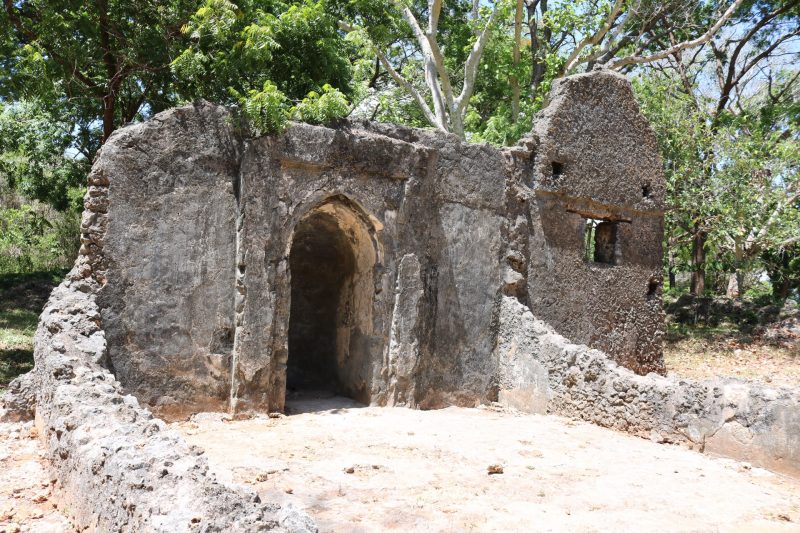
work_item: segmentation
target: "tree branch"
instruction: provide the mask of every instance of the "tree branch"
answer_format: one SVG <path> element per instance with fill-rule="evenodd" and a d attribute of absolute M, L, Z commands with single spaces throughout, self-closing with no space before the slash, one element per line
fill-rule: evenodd
<path fill-rule="evenodd" d="M 735 0 L 733 3 L 717 21 L 702 35 L 695 39 L 679 43 L 666 49 L 647 56 L 642 56 L 634 55 L 621 58 L 606 65 L 612 69 L 619 69 L 627 65 L 648 63 L 666 58 L 674 53 L 685 49 L 692 48 L 704 43 L 708 42 L 731 17 L 742 4 L 745 0 Z"/>
<path fill-rule="evenodd" d="M 562 69 L 562 73 L 568 72 L 579 63 L 578 58 L 585 47 L 589 46 L 593 46 L 600 42 L 610 29 L 620 13 L 624 4 L 624 0 L 616 0 L 603 26 L 595 33 L 582 39 L 568 57 Z"/>
<path fill-rule="evenodd" d="M 85 85 L 89 89 L 97 91 L 97 96 L 102 98 L 103 94 L 101 85 L 95 82 L 88 76 L 84 74 L 77 69 L 77 65 L 71 64 L 62 56 L 40 42 L 40 44 L 45 50 L 66 72 Z M 29 43 L 38 41 L 38 36 L 31 31 L 25 28 L 20 18 L 14 10 L 14 4 L 13 0 L 4 0 L 4 7 L 9 19 L 20 35 L 25 40 Z"/>
<path fill-rule="evenodd" d="M 442 5 L 442 0 L 429 0 L 428 3 L 429 12 L 429 16 L 428 33 L 435 36 L 438 30 L 438 23 Z"/>
<path fill-rule="evenodd" d="M 459 115 L 463 113 L 474 89 L 474 85 L 477 74 L 477 70 L 481 56 L 490 35 L 492 26 L 499 11 L 499 2 L 496 2 L 493 10 L 486 25 L 474 43 L 464 67 L 464 82 L 461 93 L 455 100 L 455 110 Z"/>
<path fill-rule="evenodd" d="M 448 131 L 438 121 L 436 116 L 430 109 L 421 94 L 392 67 L 390 63 L 382 52 L 378 50 L 377 54 L 380 61 L 391 77 L 412 96 L 420 107 L 429 123 L 433 126 L 443 131 Z"/>
<path fill-rule="evenodd" d="M 420 93 L 398 72 L 394 68 L 388 60 L 383 52 L 375 46 L 375 51 L 380 63 L 396 83 L 410 94 L 419 106 L 429 123 L 433 126 L 443 131 L 447 131 L 437 119 L 436 115 L 431 110 Z M 346 32 L 350 32 L 355 31 L 355 28 L 346 22 L 340 20 L 338 23 L 339 28 Z"/>
<path fill-rule="evenodd" d="M 435 37 L 435 33 L 431 34 L 430 27 L 428 32 L 423 31 L 417 19 L 411 10 L 400 0 L 392 0 L 393 4 L 399 10 L 412 29 L 422 50 L 425 61 L 425 73 L 426 83 L 431 93 L 438 124 L 441 127 L 446 127 L 447 121 L 447 107 L 452 108 L 452 87 L 444 63 L 444 59 Z M 437 5 L 441 9 L 441 0 L 430 0 L 429 5 L 435 12 Z M 438 27 L 438 12 L 435 17 L 431 16 L 428 22 L 435 22 Z M 447 101 L 442 98 L 442 90 Z"/>
<path fill-rule="evenodd" d="M 766 235 L 770 229 L 778 220 L 778 218 L 781 213 L 786 207 L 794 204 L 800 197 L 800 191 L 794 191 L 791 195 L 786 197 L 783 201 L 778 204 L 768 218 L 761 230 L 752 238 L 747 240 L 748 245 L 752 244 L 755 249 L 758 244 Z"/>
<path fill-rule="evenodd" d="M 717 103 L 716 112 L 717 115 L 722 112 L 729 100 L 731 90 L 741 79 L 743 75 L 768 54 L 778 46 L 774 43 L 767 53 L 756 61 L 751 61 L 737 77 L 736 74 L 736 69 L 738 58 L 743 49 L 759 31 L 776 18 L 799 4 L 800 0 L 793 0 L 764 16 L 753 25 L 737 44 L 732 53 L 730 58 L 727 72 L 724 81 L 720 78 L 720 89 L 721 93 Z"/>

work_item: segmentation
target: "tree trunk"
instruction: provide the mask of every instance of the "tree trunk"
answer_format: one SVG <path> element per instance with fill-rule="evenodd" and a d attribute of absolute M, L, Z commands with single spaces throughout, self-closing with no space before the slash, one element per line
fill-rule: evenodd
<path fill-rule="evenodd" d="M 531 39 L 531 98 L 536 98 L 540 86 L 544 78 L 546 67 L 545 61 L 547 52 L 546 47 L 549 47 L 552 32 L 549 26 L 542 27 L 542 33 L 540 38 L 538 24 L 536 16 L 536 10 L 538 5 L 541 14 L 544 15 L 547 11 L 547 0 L 540 1 L 531 1 L 526 3 L 527 11 L 528 23 Z"/>
<path fill-rule="evenodd" d="M 744 264 L 744 250 L 743 245 L 739 240 L 735 240 L 734 245 L 734 272 L 731 273 L 726 292 L 726 295 L 731 298 L 738 298 L 744 292 L 744 273 L 742 269 Z"/>
<path fill-rule="evenodd" d="M 430 90 L 437 122 L 437 126 L 441 129 L 448 132 L 453 131 L 448 126 L 447 114 L 446 107 L 439 83 L 435 61 L 432 56 L 428 55 L 425 59 L 425 74 L 426 84 Z"/>
<path fill-rule="evenodd" d="M 671 250 L 668 251 L 667 260 L 668 284 L 669 288 L 674 290 L 676 287 L 676 277 L 673 260 L 673 255 Z"/>
<path fill-rule="evenodd" d="M 773 297 L 774 297 L 780 300 L 786 300 L 789 296 L 791 288 L 791 284 L 790 280 L 788 276 L 783 276 L 778 283 L 773 283 Z"/>
<path fill-rule="evenodd" d="M 102 143 L 106 142 L 115 129 L 115 116 L 118 92 L 122 84 L 123 76 L 119 68 L 119 64 L 112 48 L 111 37 L 111 29 L 108 14 L 107 0 L 98 0 L 97 5 L 100 24 L 100 41 L 103 52 L 103 61 L 106 69 L 107 81 L 105 93 L 102 98 L 103 104 L 103 134 Z"/>
<path fill-rule="evenodd" d="M 705 231 L 701 229 L 699 223 L 695 225 L 692 246 L 692 263 L 693 269 L 691 277 L 691 293 L 696 296 L 704 296 L 706 286 L 705 279 L 705 267 L 706 255 L 705 244 L 707 239 L 707 235 Z"/>
<path fill-rule="evenodd" d="M 728 282 L 726 292 L 726 296 L 730 298 L 738 298 L 740 295 L 740 289 L 741 285 L 739 284 L 738 277 L 739 277 L 737 272 L 729 274 Z"/>
<path fill-rule="evenodd" d="M 512 92 L 512 100 L 511 104 L 512 112 L 512 123 L 516 124 L 519 118 L 520 108 L 520 84 L 516 73 L 519 65 L 520 59 L 521 37 L 522 31 L 521 27 L 522 23 L 523 0 L 516 0 L 513 53 L 513 62 L 514 74 L 510 77 L 510 81 Z"/>
<path fill-rule="evenodd" d="M 108 94 L 103 97 L 103 132 L 102 143 L 105 143 L 113 132 L 115 128 L 114 123 L 115 108 L 116 100 L 114 94 Z"/>
<path fill-rule="evenodd" d="M 460 114 L 457 110 L 453 110 L 449 116 L 450 121 L 448 130 L 462 139 L 465 139 L 465 134 L 462 116 Z"/>

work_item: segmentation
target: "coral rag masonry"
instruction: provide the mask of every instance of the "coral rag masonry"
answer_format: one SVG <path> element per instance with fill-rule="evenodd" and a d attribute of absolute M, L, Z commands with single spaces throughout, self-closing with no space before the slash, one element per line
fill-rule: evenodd
<path fill-rule="evenodd" d="M 324 387 L 369 404 L 434 408 L 449 405 L 473 405 L 498 399 L 504 365 L 493 357 L 502 295 L 514 296 L 568 339 L 604 350 L 614 360 L 638 373 L 663 372 L 660 293 L 663 184 L 655 138 L 637 109 L 627 80 L 615 74 L 601 72 L 569 78 L 558 85 L 531 138 L 508 150 L 470 144 L 440 133 L 367 123 L 344 123 L 335 128 L 295 124 L 283 135 L 241 140 L 225 109 L 202 103 L 160 114 L 152 121 L 120 130 L 105 146 L 93 172 L 107 180 L 108 221 L 103 240 L 98 303 L 108 341 L 110 369 L 127 390 L 161 414 L 173 416 L 209 409 L 282 411 L 287 391 Z"/>
<path fill-rule="evenodd" d="M 661 290 L 664 183 L 655 137 L 639 112 L 627 79 L 604 70 L 559 80 L 531 135 L 510 149 L 468 144 L 443 133 L 359 122 L 344 122 L 333 128 L 296 124 L 280 135 L 246 139 L 234 128 L 229 110 L 203 102 L 158 114 L 151 120 L 116 131 L 104 145 L 90 175 L 81 230 L 81 252 L 72 271 L 50 298 L 36 333 L 34 371 L 11 384 L 0 419 L 35 416 L 78 526 L 130 531 L 315 530 L 314 524 L 298 510 L 261 503 L 251 491 L 219 485 L 201 456 L 149 412 L 173 419 L 204 410 L 280 412 L 293 391 L 326 389 L 368 404 L 433 408 L 498 401 L 529 412 L 566 414 L 661 441 L 684 443 L 796 473 L 800 471 L 800 401 L 796 391 L 766 389 L 743 383 L 677 382 L 663 375 Z"/>

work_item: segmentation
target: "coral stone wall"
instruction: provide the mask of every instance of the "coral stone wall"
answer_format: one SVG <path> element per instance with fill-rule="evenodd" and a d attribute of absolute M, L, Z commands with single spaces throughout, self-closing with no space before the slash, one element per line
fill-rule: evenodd
<path fill-rule="evenodd" d="M 493 346 L 492 315 L 500 285 L 507 168 L 502 153 L 485 146 L 464 144 L 454 137 L 393 126 L 343 122 L 336 129 L 296 124 L 281 136 L 256 139 L 249 144 L 241 168 L 239 211 L 241 221 L 237 236 L 239 297 L 237 304 L 233 399 L 238 409 L 283 409 L 287 372 L 297 372 L 291 343 L 292 318 L 313 322 L 300 316 L 292 301 L 292 249 L 299 228 L 315 213 L 327 210 L 350 241 L 350 253 L 359 258 L 355 276 L 342 293 L 330 297 L 337 299 L 335 365 L 347 374 L 342 392 L 368 403 L 438 407 L 455 403 L 474 405 L 491 395 L 494 366 L 489 354 Z"/>
<path fill-rule="evenodd" d="M 560 79 L 554 86 L 549 103 L 536 122 L 534 131 L 539 143 L 532 177 L 534 190 L 529 204 L 530 230 L 529 303 L 534 314 L 571 340 L 602 350 L 618 363 L 639 373 L 664 372 L 662 351 L 663 321 L 661 306 L 663 211 L 665 189 L 656 139 L 637 107 L 628 80 L 617 74 L 602 71 Z M 586 250 L 587 239 L 596 247 L 610 247 L 605 263 L 591 250 Z M 613 230 L 613 243 L 602 241 L 604 227 Z M 588 234 L 587 221 L 596 221 L 595 240 Z"/>
<path fill-rule="evenodd" d="M 602 71 L 560 81 L 531 136 L 510 149 L 465 143 L 450 134 L 378 124 L 346 121 L 331 127 L 294 124 L 283 134 L 250 139 L 234 128 L 229 110 L 203 102 L 161 113 L 148 122 L 121 129 L 106 143 L 92 171 L 82 253 L 100 285 L 97 301 L 108 342 L 108 366 L 120 382 L 142 402 L 167 417 L 206 409 L 282 410 L 288 387 L 325 387 L 367 403 L 435 407 L 476 404 L 497 399 L 504 376 L 492 354 L 498 340 L 497 318 L 502 297 L 514 297 L 567 338 L 605 350 L 613 359 L 637 372 L 661 371 L 660 267 L 663 184 L 655 143 L 624 78 Z"/>
<path fill-rule="evenodd" d="M 796 476 L 800 474 L 800 391 L 796 389 L 775 389 L 737 379 L 696 381 L 650 374 L 646 376 L 637 375 L 614 362 L 603 352 L 570 341 L 559 334 L 516 299 L 504 297 L 498 319 L 499 331 L 495 355 L 501 370 L 500 402 L 528 412 L 553 413 L 577 418 L 663 443 L 683 444 L 703 452 L 727 456 Z"/>
<path fill-rule="evenodd" d="M 241 144 L 232 131 L 228 110 L 205 103 L 164 112 L 146 122 L 121 129 L 103 146 L 89 179 L 108 184 L 102 196 L 105 231 L 93 255 L 102 257 L 101 284 L 97 300 L 108 342 L 108 364 L 118 380 L 144 403 L 167 415 L 226 408 L 230 391 L 231 352 L 233 341 L 236 207 L 234 194 Z M 93 214 L 92 193 L 86 208 Z"/>

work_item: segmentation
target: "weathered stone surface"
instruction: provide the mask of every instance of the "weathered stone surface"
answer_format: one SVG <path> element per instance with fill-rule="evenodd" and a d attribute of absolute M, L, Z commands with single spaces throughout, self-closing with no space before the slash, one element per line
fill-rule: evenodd
<path fill-rule="evenodd" d="M 392 315 L 392 321 L 388 352 L 388 360 L 384 365 L 389 369 L 387 402 L 390 406 L 395 403 L 406 404 L 415 396 L 414 379 L 419 360 L 419 343 L 418 339 L 420 302 L 423 296 L 423 286 L 419 261 L 414 254 L 403 255 L 398 268 L 397 285 L 395 292 L 395 305 Z"/>
<path fill-rule="evenodd" d="M 7 389 L 0 398 L 0 422 L 9 422 L 28 421 L 34 419 L 36 399 L 35 385 L 32 378 L 32 374 L 28 373 L 20 376 L 16 378 L 9 384 Z"/>
<path fill-rule="evenodd" d="M 139 532 L 144 531 L 164 532 L 283 531 L 303 532 L 316 531 L 314 524 L 305 514 L 294 508 L 281 509 L 278 505 L 261 503 L 253 490 L 219 484 L 209 471 L 202 450 L 191 447 L 174 431 L 166 430 L 166 424 L 141 407 L 137 399 L 125 392 L 119 382 L 98 360 L 98 351 L 105 351 L 105 335 L 98 323 L 99 310 L 94 296 L 83 281 L 67 281 L 55 289 L 43 312 L 35 340 L 35 370 L 27 377 L 35 383 L 37 393 L 36 422 L 59 481 L 61 497 L 75 525 L 82 530 Z"/>
<path fill-rule="evenodd" d="M 535 319 L 529 310 L 515 298 L 504 296 L 500 301 L 499 324 L 494 354 L 497 364 L 498 386 L 498 399 L 500 403 L 524 412 L 546 414 L 551 397 L 548 370 L 538 356 L 539 338 L 532 333 Z"/>
<path fill-rule="evenodd" d="M 104 146 L 92 172 L 94 182 L 108 181 L 108 187 L 91 186 L 87 195 L 87 212 L 82 224 L 91 241 L 101 246 L 104 265 L 98 303 L 109 345 L 108 354 L 110 367 L 129 392 L 164 413 L 219 409 L 226 407 L 230 389 L 230 363 L 233 335 L 235 232 L 236 210 L 234 192 L 241 149 L 225 109 L 202 103 L 162 113 L 152 120 L 119 130 Z M 94 200 L 108 206 L 108 218 L 98 219 Z"/>
<path fill-rule="evenodd" d="M 618 365 L 601 352 L 565 339 L 514 299 L 504 297 L 500 319 L 496 353 L 500 367 L 501 401 L 518 409 L 531 412 L 547 412 L 574 417 L 662 442 L 687 444 L 701 451 L 716 453 L 794 475 L 800 474 L 800 391 L 784 389 L 773 389 L 734 379 L 697 382 L 663 377 L 652 373 L 645 376 L 637 375 Z M 545 384 L 540 369 L 544 369 Z"/>
<path fill-rule="evenodd" d="M 618 74 L 601 71 L 571 77 L 558 81 L 553 89 L 549 103 L 535 123 L 534 132 L 539 141 L 529 205 L 530 231 L 529 304 L 534 315 L 548 323 L 567 338 L 602 350 L 622 365 L 639 373 L 664 372 L 662 353 L 663 321 L 661 302 L 664 183 L 655 136 L 638 110 L 629 82 Z M 585 258 L 586 219 L 597 219 L 616 226 L 615 264 L 607 264 Z"/>
<path fill-rule="evenodd" d="M 348 344 L 340 357 L 343 367 L 358 368 L 340 383 L 340 390 L 365 402 L 433 406 L 460 403 L 474 404 L 486 396 L 492 373 L 488 356 L 493 342 L 490 324 L 501 272 L 499 262 L 504 205 L 506 169 L 501 154 L 487 147 L 466 145 L 452 137 L 384 125 L 344 122 L 336 130 L 308 125 L 294 125 L 284 136 L 253 140 L 244 156 L 241 169 L 240 214 L 242 222 L 237 234 L 241 295 L 237 308 L 237 339 L 234 349 L 235 368 L 233 394 L 237 408 L 281 409 L 284 401 L 285 368 L 292 368 L 290 332 L 292 305 L 291 249 L 301 223 L 323 211 L 335 212 L 341 232 L 352 234 L 351 243 L 358 256 L 373 262 L 356 268 L 352 281 L 354 288 L 342 306 L 351 314 L 338 320 L 349 325 L 338 336 Z M 414 257 L 417 281 L 401 278 L 400 259 Z M 353 154 L 362 154 L 368 145 L 370 157 L 356 165 Z"/>
<path fill-rule="evenodd" d="M 601 72 L 561 81 L 536 126 L 534 137 L 506 150 L 462 142 L 454 136 L 387 125 L 343 121 L 333 128 L 296 124 L 282 135 L 241 140 L 231 126 L 228 110 L 203 103 L 162 113 L 149 122 L 120 130 L 106 144 L 92 172 L 82 228 L 82 252 L 75 273 L 99 283 L 98 303 L 109 345 L 108 365 L 127 390 L 166 417 L 215 408 L 282 410 L 288 386 L 326 386 L 366 403 L 420 406 L 471 405 L 495 399 L 499 386 L 492 352 L 497 344 L 495 322 L 501 295 L 515 297 L 569 338 L 606 350 L 617 361 L 637 371 L 663 370 L 660 348 L 661 325 L 659 283 L 663 186 L 656 147 L 624 78 Z M 617 263 L 609 266 L 585 258 L 584 218 L 597 217 L 613 227 L 605 247 Z"/>

